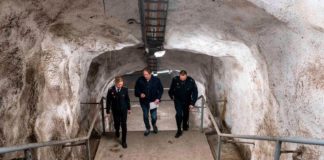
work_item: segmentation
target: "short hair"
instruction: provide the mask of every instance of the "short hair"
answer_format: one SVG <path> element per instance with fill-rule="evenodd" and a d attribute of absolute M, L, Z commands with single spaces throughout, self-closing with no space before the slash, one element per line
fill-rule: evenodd
<path fill-rule="evenodd" d="M 179 74 L 182 75 L 187 75 L 187 72 L 185 70 L 181 70 Z"/>
<path fill-rule="evenodd" d="M 116 78 L 115 76 L 115 83 L 123 82 L 124 81 L 122 77 L 121 76 L 117 76 Z"/>
<path fill-rule="evenodd" d="M 148 67 L 147 67 L 143 69 L 143 73 L 145 71 L 149 73 L 150 75 L 152 72 L 152 70 Z"/>

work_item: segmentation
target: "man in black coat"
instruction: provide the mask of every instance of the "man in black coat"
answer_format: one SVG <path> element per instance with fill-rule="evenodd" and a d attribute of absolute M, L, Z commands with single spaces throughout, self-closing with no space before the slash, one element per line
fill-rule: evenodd
<path fill-rule="evenodd" d="M 153 103 L 158 106 L 161 100 L 161 97 L 163 93 L 163 87 L 161 83 L 160 79 L 152 75 L 152 71 L 148 68 L 143 69 L 143 76 L 139 77 L 137 81 L 136 80 L 135 91 L 135 96 L 140 98 L 139 99 L 140 103 L 143 113 L 143 117 L 146 129 L 144 133 L 145 137 L 146 136 L 150 134 L 150 129 L 151 127 L 149 121 L 149 111 L 151 115 L 151 121 L 153 128 L 153 132 L 156 133 L 158 132 L 158 129 L 156 125 L 157 117 L 157 108 L 151 109 L 150 108 L 150 103 Z"/>
<path fill-rule="evenodd" d="M 111 87 L 108 91 L 106 101 L 107 106 L 106 113 L 110 115 L 110 109 L 112 110 L 114 123 L 115 133 L 115 134 L 118 139 L 120 135 L 119 131 L 121 125 L 122 131 L 122 146 L 123 148 L 127 148 L 126 138 L 127 130 L 127 115 L 131 110 L 130 105 L 130 101 L 128 93 L 128 89 L 125 87 L 123 87 L 123 79 L 120 77 L 116 77 L 115 80 L 115 86 Z"/>
<path fill-rule="evenodd" d="M 189 112 L 190 108 L 194 106 L 197 100 L 198 94 L 198 92 L 196 84 L 194 80 L 194 79 L 189 76 L 187 76 L 187 72 L 185 70 L 181 70 L 179 76 L 173 77 L 170 88 L 168 93 L 169 93 L 170 98 L 175 101 L 174 102 L 176 111 L 176 121 L 178 130 L 175 136 L 177 138 L 181 136 L 182 135 L 182 131 L 181 126 L 181 124 L 184 131 L 188 130 L 189 126 Z"/>

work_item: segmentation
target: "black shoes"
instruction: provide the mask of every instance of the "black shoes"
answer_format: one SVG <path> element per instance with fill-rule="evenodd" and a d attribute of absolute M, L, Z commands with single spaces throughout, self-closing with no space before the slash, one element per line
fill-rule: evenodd
<path fill-rule="evenodd" d="M 125 142 L 123 142 L 122 145 L 123 148 L 127 148 L 127 143 Z"/>
<path fill-rule="evenodd" d="M 175 134 L 175 138 L 179 138 L 182 134 L 182 131 L 177 131 L 176 136 Z"/>
<path fill-rule="evenodd" d="M 156 135 L 158 133 L 158 129 L 157 126 L 153 126 L 153 131 Z"/>
<path fill-rule="evenodd" d="M 115 135 L 118 139 L 120 137 L 120 133 L 116 131 L 115 134 Z"/>
<path fill-rule="evenodd" d="M 144 136 L 148 136 L 150 134 L 150 130 L 146 130 L 144 133 Z"/>
<path fill-rule="evenodd" d="M 184 131 L 188 131 L 189 127 L 189 125 L 184 125 L 183 128 Z"/>

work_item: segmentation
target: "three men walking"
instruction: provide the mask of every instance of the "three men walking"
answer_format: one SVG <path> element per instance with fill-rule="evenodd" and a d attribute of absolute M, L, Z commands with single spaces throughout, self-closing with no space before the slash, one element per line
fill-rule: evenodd
<path fill-rule="evenodd" d="M 153 131 L 154 133 L 158 133 L 158 128 L 156 124 L 157 120 L 157 108 L 161 101 L 161 98 L 164 90 L 161 82 L 159 78 L 152 75 L 152 71 L 148 68 L 145 68 L 142 72 L 143 76 L 139 77 L 136 82 L 135 87 L 135 96 L 139 98 L 139 100 L 143 113 L 143 118 L 146 129 L 143 136 L 148 136 L 151 131 L 151 126 L 152 123 Z M 179 76 L 173 77 L 170 88 L 168 93 L 170 97 L 174 102 L 176 112 L 175 119 L 176 117 L 177 131 L 175 137 L 178 138 L 182 135 L 182 130 L 187 131 L 189 128 L 189 112 L 190 108 L 194 106 L 197 100 L 198 92 L 196 84 L 193 78 L 187 76 L 187 72 L 185 70 L 181 70 Z M 124 81 L 122 77 L 115 77 L 115 85 L 108 90 L 106 103 L 107 107 L 106 113 L 109 114 L 112 109 L 114 124 L 115 131 L 115 135 L 118 139 L 120 136 L 119 132 L 121 126 L 122 130 L 122 147 L 127 148 L 126 138 L 127 134 L 127 114 L 131 113 L 130 101 L 129 97 L 128 90 L 124 85 Z M 151 124 L 150 123 L 149 118 L 149 114 L 151 114 Z"/>

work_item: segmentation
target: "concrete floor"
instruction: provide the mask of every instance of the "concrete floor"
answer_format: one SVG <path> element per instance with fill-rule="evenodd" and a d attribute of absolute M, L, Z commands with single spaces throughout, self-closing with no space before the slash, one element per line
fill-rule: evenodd
<path fill-rule="evenodd" d="M 160 131 L 161 130 L 177 130 L 176 122 L 175 117 L 175 113 L 174 103 L 171 101 L 165 101 L 160 104 L 160 106 L 157 112 L 158 116 L 157 125 Z M 138 104 L 133 103 L 132 106 L 132 112 L 128 117 L 127 124 L 129 132 L 130 131 L 144 131 L 145 129 L 144 123 L 143 120 L 143 113 L 141 108 L 139 104 L 137 103 Z M 198 130 L 200 126 L 199 122 L 195 121 L 194 117 L 200 116 L 198 112 L 190 112 L 190 118 L 189 122 L 191 131 L 192 130 Z"/>
<path fill-rule="evenodd" d="M 113 134 L 109 134 L 106 136 L 101 138 L 100 142 L 99 147 L 96 154 L 95 160 L 104 160 L 108 159 L 117 160 L 117 159 L 124 160 L 189 160 L 213 160 L 213 156 L 210 149 L 206 136 L 198 131 L 190 131 L 184 132 L 183 136 L 178 139 L 174 138 L 176 131 L 162 131 L 157 134 L 151 134 L 147 137 L 144 136 L 142 132 L 131 131 L 133 132 L 128 132 L 128 139 L 127 137 L 128 149 L 123 149 L 119 143 L 120 140 L 116 139 Z"/>

